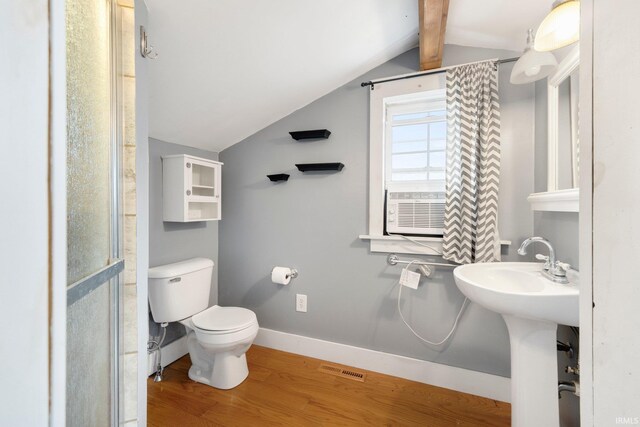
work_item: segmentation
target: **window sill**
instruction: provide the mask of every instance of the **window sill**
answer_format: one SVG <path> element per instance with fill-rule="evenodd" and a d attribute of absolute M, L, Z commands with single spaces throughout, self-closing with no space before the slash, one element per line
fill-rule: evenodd
<path fill-rule="evenodd" d="M 395 253 L 429 255 L 439 255 L 442 250 L 442 238 L 438 237 L 421 237 L 411 236 L 412 240 L 431 246 L 433 249 L 410 241 L 402 237 L 395 236 L 375 235 L 358 235 L 359 239 L 364 240 L 370 240 L 370 252 Z M 510 245 L 512 241 L 506 240 L 501 240 L 501 245 L 506 246 Z"/>
<path fill-rule="evenodd" d="M 397 253 L 411 254 L 438 255 L 442 252 L 442 238 L 438 237 L 419 237 L 411 236 L 412 239 L 418 242 L 426 244 L 433 247 L 433 249 L 415 243 L 401 237 L 394 236 L 374 235 L 359 235 L 360 240 L 370 240 L 370 252 Z"/>

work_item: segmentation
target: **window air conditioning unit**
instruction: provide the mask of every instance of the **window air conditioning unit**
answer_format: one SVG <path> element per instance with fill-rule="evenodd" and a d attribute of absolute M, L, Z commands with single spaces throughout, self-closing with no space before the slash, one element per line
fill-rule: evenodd
<path fill-rule="evenodd" d="M 444 184 L 441 186 L 430 184 L 426 186 L 424 185 L 407 186 L 407 184 L 397 184 L 389 183 L 387 188 L 386 205 L 386 233 L 394 234 L 437 235 L 442 236 L 444 225 L 445 197 Z"/>

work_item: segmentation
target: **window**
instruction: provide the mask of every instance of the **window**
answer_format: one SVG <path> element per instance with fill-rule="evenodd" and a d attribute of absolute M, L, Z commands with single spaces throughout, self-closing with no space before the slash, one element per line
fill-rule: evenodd
<path fill-rule="evenodd" d="M 442 73 L 422 76 L 409 79 L 400 79 L 375 86 L 370 94 L 369 233 L 360 237 L 370 241 L 371 252 L 392 252 L 422 254 L 434 254 L 434 249 L 441 247 L 442 233 L 437 231 L 438 226 L 433 220 L 443 221 L 446 159 L 446 104 L 445 75 Z M 398 206 L 393 207 L 395 217 L 393 223 L 389 222 L 389 209 L 392 202 Z M 390 234 L 413 234 L 412 240 L 385 234 L 385 230 Z M 430 244 L 427 246 L 414 243 L 415 239 Z M 429 207 L 424 198 L 431 198 Z M 430 219 L 424 222 L 425 214 Z"/>
<path fill-rule="evenodd" d="M 415 99 L 414 95 L 407 100 L 400 99 L 386 104 L 385 121 L 385 188 L 389 188 L 390 184 L 410 183 L 419 189 L 422 183 L 425 190 L 440 188 L 444 191 L 446 158 L 446 103 L 444 91 L 438 90 L 424 93 L 422 99 Z"/>
<path fill-rule="evenodd" d="M 385 216 L 385 231 L 389 234 L 436 236 L 442 236 L 444 226 L 446 154 L 446 103 L 444 91 L 437 90 L 398 97 L 385 104 L 385 117 L 384 132 L 386 209 Z"/>
<path fill-rule="evenodd" d="M 435 73 L 406 79 L 404 75 L 393 81 L 386 80 L 383 84 L 374 84 L 370 92 L 369 191 L 369 214 L 368 234 L 359 235 L 361 239 L 370 241 L 370 252 L 417 254 L 433 255 L 442 249 L 442 233 L 425 231 L 441 228 L 444 218 L 447 125 L 446 120 L 446 73 Z M 389 226 L 389 206 L 393 203 L 396 217 L 393 226 Z M 394 234 L 414 235 L 408 239 Z M 430 204 L 425 203 L 424 197 L 431 197 Z M 389 195 L 389 188 L 397 193 Z M 392 235 L 385 236 L 385 229 Z M 429 220 L 423 222 L 426 215 Z"/>

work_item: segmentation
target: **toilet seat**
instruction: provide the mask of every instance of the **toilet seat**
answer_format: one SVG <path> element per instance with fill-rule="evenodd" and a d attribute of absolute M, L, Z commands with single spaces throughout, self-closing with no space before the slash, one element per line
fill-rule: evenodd
<path fill-rule="evenodd" d="M 194 328 L 205 334 L 213 335 L 228 334 L 244 330 L 257 323 L 256 315 L 253 311 L 239 307 L 222 307 L 215 305 L 191 317 L 191 322 Z"/>

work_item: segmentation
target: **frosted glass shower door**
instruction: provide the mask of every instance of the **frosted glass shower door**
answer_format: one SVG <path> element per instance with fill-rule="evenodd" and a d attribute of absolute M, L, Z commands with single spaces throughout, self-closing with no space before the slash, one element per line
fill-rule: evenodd
<path fill-rule="evenodd" d="M 67 55 L 67 271 L 68 277 L 67 300 L 67 368 L 66 417 L 68 426 L 113 426 L 119 423 L 118 405 L 119 397 L 120 277 L 124 264 L 120 257 L 120 181 L 118 125 L 117 108 L 117 87 L 114 58 L 115 14 L 110 0 L 67 0 L 66 5 Z"/>

